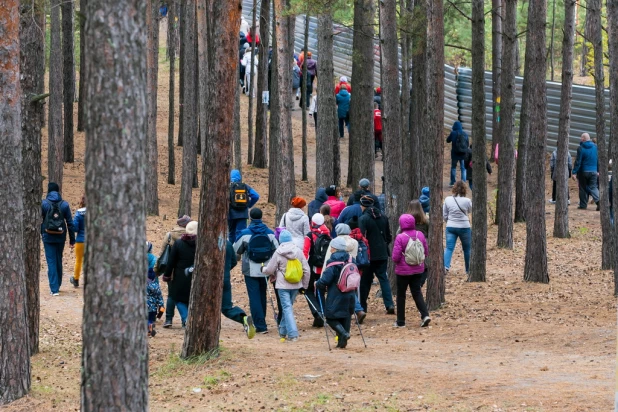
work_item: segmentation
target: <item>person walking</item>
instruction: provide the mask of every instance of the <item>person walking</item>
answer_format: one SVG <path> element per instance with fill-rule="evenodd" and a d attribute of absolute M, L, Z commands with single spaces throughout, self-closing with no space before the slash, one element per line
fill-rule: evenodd
<path fill-rule="evenodd" d="M 250 93 L 255 98 L 256 94 L 257 84 L 257 78 L 253 79 L 255 84 L 251 84 L 251 73 L 256 73 L 257 74 L 259 62 L 258 57 L 258 51 L 256 47 L 253 53 L 253 61 L 252 58 L 252 53 L 251 48 L 247 48 L 243 57 L 241 64 L 245 69 L 244 92 L 248 97 Z"/>
<path fill-rule="evenodd" d="M 472 156 L 472 145 L 470 145 L 465 157 L 464 162 L 466 171 L 466 175 L 467 179 L 470 189 L 474 188 L 473 187 L 473 176 L 472 169 L 473 165 Z M 493 171 L 491 165 L 487 159 L 486 160 L 485 167 L 488 174 L 491 175 Z"/>
<path fill-rule="evenodd" d="M 336 85 L 335 90 L 335 95 L 340 94 L 338 93 L 342 90 L 340 89 L 346 89 L 348 93 L 352 93 L 352 89 L 350 83 L 349 85 L 348 80 L 346 76 L 341 76 L 340 79 L 339 83 Z"/>
<path fill-rule="evenodd" d="M 51 296 L 58 296 L 62 284 L 63 272 L 62 258 L 68 232 L 70 249 L 73 249 L 76 241 L 72 215 L 69 204 L 61 198 L 59 185 L 54 182 L 48 182 L 48 193 L 41 205 L 41 215 L 42 219 L 41 230 L 43 244 L 46 261 L 48 268 L 48 277 Z"/>
<path fill-rule="evenodd" d="M 318 303 L 315 297 L 315 283 L 321 275 L 324 262 L 328 246 L 331 240 L 331 235 L 329 230 L 324 224 L 325 220 L 323 214 L 317 213 L 312 216 L 311 220 L 310 231 L 305 238 L 303 250 L 304 255 L 310 265 L 311 275 L 307 290 L 307 296 L 313 305 L 308 305 L 314 318 L 313 327 L 324 327 L 323 321 L 315 309 L 318 308 Z"/>
<path fill-rule="evenodd" d="M 310 202 L 308 206 L 308 216 L 311 217 L 315 214 L 318 213 L 322 205 L 328 200 L 328 196 L 325 188 L 320 187 L 316 191 L 315 199 Z"/>
<path fill-rule="evenodd" d="M 378 151 L 380 151 L 382 156 L 382 161 L 384 158 L 384 154 L 382 144 L 383 141 L 382 136 L 382 113 L 377 102 L 374 105 L 374 140 L 375 158 L 379 157 L 378 156 Z"/>
<path fill-rule="evenodd" d="M 557 158 L 557 149 L 552 152 L 550 159 L 550 170 L 552 182 L 552 196 L 548 203 L 555 204 L 556 202 L 556 194 L 557 186 L 555 170 L 556 166 Z M 571 155 L 567 153 L 567 168 L 568 166 L 567 174 L 569 179 L 572 175 L 572 170 L 573 168 Z M 567 184 L 568 205 L 570 205 L 570 195 Z"/>
<path fill-rule="evenodd" d="M 471 245 L 471 227 L 468 215 L 472 210 L 472 204 L 471 200 L 465 197 L 467 192 L 465 183 L 462 181 L 457 181 L 452 189 L 452 195 L 447 197 L 443 206 L 443 218 L 446 223 L 446 248 L 444 252 L 444 263 L 447 273 L 450 269 L 452 256 L 458 237 L 460 239 L 464 255 L 466 275 L 469 273 L 469 265 Z"/>
<path fill-rule="evenodd" d="M 579 191 L 579 204 L 578 209 L 587 209 L 588 200 L 591 195 L 597 206 L 596 211 L 600 210 L 598 182 L 598 157 L 597 146 L 592 142 L 588 133 L 583 133 L 581 137 L 581 142 L 577 151 L 577 155 L 573 170 L 573 179 L 578 181 Z"/>
<path fill-rule="evenodd" d="M 251 316 L 247 315 L 244 310 L 237 306 L 233 306 L 232 294 L 231 275 L 231 271 L 237 264 L 236 254 L 232 245 L 228 240 L 226 243 L 226 249 L 224 273 L 223 291 L 222 295 L 221 312 L 224 316 L 231 320 L 241 324 L 248 338 L 251 339 L 255 336 L 256 329 Z"/>
<path fill-rule="evenodd" d="M 351 96 L 346 87 L 341 87 L 340 91 L 336 95 L 337 113 L 338 117 L 339 133 L 340 138 L 344 138 L 344 126 L 347 127 L 348 133 L 349 135 L 349 115 Z"/>
<path fill-rule="evenodd" d="M 467 180 L 465 164 L 465 157 L 468 151 L 469 143 L 469 138 L 467 134 L 463 129 L 461 124 L 459 121 L 455 121 L 452 127 L 452 131 L 447 138 L 446 143 L 452 143 L 451 154 L 451 164 L 450 183 L 450 187 L 454 186 L 456 179 L 456 169 L 458 163 L 460 166 L 461 180 L 465 182 Z"/>
<path fill-rule="evenodd" d="M 75 257 L 74 274 L 69 280 L 72 285 L 76 288 L 78 288 L 83 265 L 85 242 L 85 228 L 86 202 L 85 195 L 83 195 L 79 204 L 79 209 L 77 210 L 73 219 L 73 226 L 76 233 L 75 246 Z"/>
<path fill-rule="evenodd" d="M 309 219 L 302 209 L 306 206 L 306 201 L 301 197 L 293 197 L 290 202 L 291 207 L 282 217 L 279 226 L 287 229 L 291 234 L 293 243 L 302 251 L 306 234 L 310 231 Z"/>
<path fill-rule="evenodd" d="M 247 226 L 247 220 L 249 216 L 249 211 L 258 201 L 260 196 L 252 187 L 247 184 L 242 182 L 241 172 L 235 169 L 231 171 L 230 196 L 230 206 L 228 216 L 228 239 L 232 244 L 236 241 L 240 234 Z"/>
<path fill-rule="evenodd" d="M 347 203 L 347 207 L 352 205 L 356 202 L 356 195 L 358 195 L 358 202 L 360 205 L 360 199 L 364 196 L 371 196 L 374 200 L 374 204 L 379 204 L 378 197 L 372 192 L 370 188 L 371 184 L 370 180 L 366 178 L 362 178 L 359 182 L 357 190 L 352 194 L 354 195 L 349 197 Z"/>
<path fill-rule="evenodd" d="M 337 219 L 343 210 L 346 206 L 345 202 L 340 199 L 342 199 L 340 191 L 336 185 L 332 185 L 326 188 L 327 199 L 323 204 L 330 206 L 330 215 L 334 218 L 332 219 Z"/>

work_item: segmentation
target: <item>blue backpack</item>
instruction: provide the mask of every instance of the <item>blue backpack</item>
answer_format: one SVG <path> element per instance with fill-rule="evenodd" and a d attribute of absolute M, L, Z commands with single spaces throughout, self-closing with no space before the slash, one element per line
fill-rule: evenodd
<path fill-rule="evenodd" d="M 250 237 L 247 247 L 248 256 L 250 260 L 256 263 L 264 263 L 268 261 L 272 256 L 274 252 L 271 241 L 268 234 L 260 233 L 254 234 Z"/>
<path fill-rule="evenodd" d="M 356 265 L 360 267 L 365 266 L 369 266 L 370 264 L 369 252 L 368 245 L 366 245 L 364 241 L 360 240 L 356 242 L 358 242 L 358 252 L 356 258 Z"/>

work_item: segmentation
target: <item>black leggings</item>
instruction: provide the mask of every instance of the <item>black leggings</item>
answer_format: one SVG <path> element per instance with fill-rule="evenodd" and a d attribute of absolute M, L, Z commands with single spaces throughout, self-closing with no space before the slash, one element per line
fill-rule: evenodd
<path fill-rule="evenodd" d="M 409 288 L 417 308 L 420 313 L 421 319 L 429 315 L 426 304 L 424 300 L 421 288 L 424 282 L 424 276 L 426 272 L 413 275 L 404 275 L 406 276 L 397 275 L 397 295 L 396 299 L 397 303 L 397 323 L 400 327 L 405 325 L 405 306 L 407 289 Z"/>

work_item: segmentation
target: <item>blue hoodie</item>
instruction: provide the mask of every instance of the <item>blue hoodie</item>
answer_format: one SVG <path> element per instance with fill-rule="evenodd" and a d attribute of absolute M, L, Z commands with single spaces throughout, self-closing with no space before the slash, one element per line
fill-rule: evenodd
<path fill-rule="evenodd" d="M 76 238 L 75 243 L 85 243 L 85 221 L 86 207 L 77 210 L 74 217 L 73 222 L 74 229 L 76 233 Z"/>
<path fill-rule="evenodd" d="M 41 215 L 42 219 L 41 228 L 42 239 L 44 243 L 66 243 L 66 233 L 69 232 L 69 241 L 72 246 L 75 242 L 75 236 L 71 210 L 69 204 L 63 200 L 58 192 L 53 191 L 48 193 L 47 197 L 43 201 L 41 207 Z M 55 203 L 60 201 L 60 210 L 64 218 L 63 229 L 64 229 L 62 234 L 50 234 L 46 232 L 43 227 L 43 222 L 48 211 L 51 207 L 51 203 Z"/>
<path fill-rule="evenodd" d="M 429 214 L 430 206 L 430 199 L 429 194 L 430 196 L 430 190 L 427 186 L 422 189 L 422 193 L 419 198 L 419 202 L 420 202 L 424 212 Z"/>
<path fill-rule="evenodd" d="M 446 141 L 448 143 L 453 143 L 451 149 L 451 158 L 454 160 L 464 160 L 467 153 L 456 153 L 454 150 L 454 142 L 458 139 L 460 135 L 464 136 L 466 140 L 470 141 L 467 134 L 463 129 L 461 124 L 459 121 L 455 121 L 453 125 L 452 130 Z M 468 145 L 466 143 L 466 148 Z"/>
<path fill-rule="evenodd" d="M 249 200 L 248 207 L 244 209 L 240 210 L 231 208 L 229 209 L 228 220 L 243 219 L 247 219 L 249 216 L 249 209 L 253 207 L 259 200 L 260 196 L 255 190 L 246 184 L 249 195 Z M 231 173 L 230 177 L 231 183 L 242 182 L 242 178 L 241 174 L 238 170 L 234 169 Z"/>
<path fill-rule="evenodd" d="M 319 187 L 316 192 L 315 199 L 309 203 L 308 208 L 308 214 L 309 220 L 314 214 L 319 213 L 321 206 L 329 199 L 326 193 L 325 188 Z"/>
<path fill-rule="evenodd" d="M 586 141 L 581 143 L 577 151 L 577 155 L 574 167 L 572 173 L 576 175 L 580 172 L 594 172 L 594 173 L 598 172 L 598 159 L 597 146 L 591 141 Z"/>
<path fill-rule="evenodd" d="M 345 87 L 342 87 L 338 94 L 336 96 L 337 110 L 338 114 L 338 118 L 347 118 L 350 108 L 350 102 L 351 96 Z"/>

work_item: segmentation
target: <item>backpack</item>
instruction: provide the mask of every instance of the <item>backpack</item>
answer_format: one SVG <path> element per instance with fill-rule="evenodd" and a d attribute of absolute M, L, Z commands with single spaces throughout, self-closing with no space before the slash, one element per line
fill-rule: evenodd
<path fill-rule="evenodd" d="M 289 283 L 294 284 L 298 283 L 302 280 L 303 274 L 302 266 L 301 262 L 297 259 L 291 259 L 293 260 L 288 260 L 286 268 L 284 275 L 284 279 Z"/>
<path fill-rule="evenodd" d="M 250 260 L 256 263 L 265 263 L 272 257 L 273 253 L 272 243 L 270 239 L 268 234 L 259 233 L 257 234 L 253 234 L 250 238 L 247 247 L 247 253 Z"/>
<path fill-rule="evenodd" d="M 51 234 L 64 234 L 64 229 L 63 225 L 64 223 L 64 217 L 60 208 L 62 201 L 56 202 L 51 202 L 47 201 L 49 205 L 49 207 L 44 219 L 43 224 L 43 228 L 46 233 Z"/>
<path fill-rule="evenodd" d="M 421 241 L 417 238 L 413 239 L 408 235 L 404 233 L 409 239 L 406 246 L 404 254 L 405 261 L 408 265 L 413 266 L 417 266 L 424 263 L 425 259 L 424 247 Z"/>
<path fill-rule="evenodd" d="M 366 244 L 364 240 L 357 240 L 358 244 L 358 252 L 356 258 L 356 265 L 359 266 L 369 266 L 370 264 L 370 258 L 368 245 Z"/>
<path fill-rule="evenodd" d="M 453 148 L 455 153 L 462 154 L 466 154 L 468 150 L 469 144 L 467 135 L 465 133 L 459 132 L 456 139 L 453 143 Z"/>
<path fill-rule="evenodd" d="M 347 263 L 343 262 L 334 262 L 328 265 L 327 268 L 338 265 L 344 265 L 341 271 L 337 285 L 338 289 L 343 293 L 354 291 L 356 291 L 359 289 L 361 277 L 360 273 L 356 264 L 352 262 L 351 256 Z"/>
<path fill-rule="evenodd" d="M 233 182 L 230 186 L 230 207 L 234 209 L 244 209 L 248 207 L 249 198 L 249 194 L 247 185 L 241 182 Z"/>
<path fill-rule="evenodd" d="M 312 246 L 310 250 L 308 263 L 312 266 L 318 267 L 320 268 L 324 265 L 327 252 L 328 251 L 331 239 L 330 235 L 326 234 L 320 234 L 314 241 L 313 237 L 314 233 L 310 233 L 309 235 L 312 242 Z"/>

